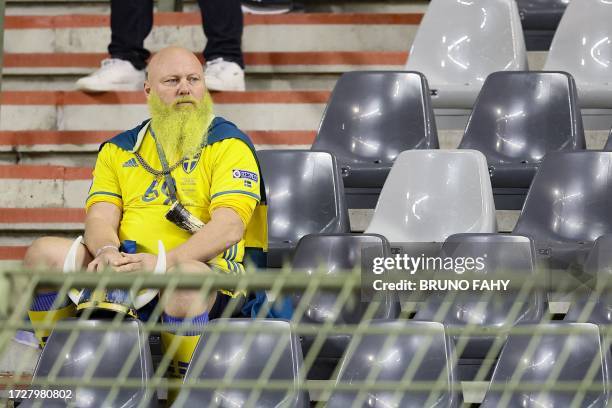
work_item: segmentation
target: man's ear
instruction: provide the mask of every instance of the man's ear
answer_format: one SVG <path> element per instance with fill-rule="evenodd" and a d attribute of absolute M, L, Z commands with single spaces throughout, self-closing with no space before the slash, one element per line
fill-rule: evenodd
<path fill-rule="evenodd" d="M 147 97 L 150 95 L 151 90 L 151 86 L 148 80 L 145 80 L 144 85 L 144 92 Z"/>

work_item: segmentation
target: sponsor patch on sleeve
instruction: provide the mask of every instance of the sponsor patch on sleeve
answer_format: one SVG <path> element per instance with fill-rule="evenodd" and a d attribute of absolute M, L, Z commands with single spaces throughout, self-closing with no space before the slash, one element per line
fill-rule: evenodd
<path fill-rule="evenodd" d="M 235 170 L 232 170 L 232 177 L 238 179 L 244 179 L 251 180 L 255 182 L 258 182 L 258 176 L 256 173 L 244 170 L 237 169 L 233 169 Z"/>

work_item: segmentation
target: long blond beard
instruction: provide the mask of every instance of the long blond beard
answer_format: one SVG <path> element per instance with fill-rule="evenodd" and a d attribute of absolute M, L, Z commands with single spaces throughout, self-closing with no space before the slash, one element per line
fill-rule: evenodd
<path fill-rule="evenodd" d="M 168 161 L 170 166 L 182 158 L 192 157 L 200 151 L 202 145 L 206 143 L 207 130 L 213 118 L 212 99 L 207 91 L 200 101 L 189 97 L 185 98 L 179 98 L 170 105 L 165 104 L 156 93 L 152 91 L 147 103 L 152 117 L 151 125 Z M 187 104 L 177 105 L 180 101 L 194 101 L 193 105 Z"/>

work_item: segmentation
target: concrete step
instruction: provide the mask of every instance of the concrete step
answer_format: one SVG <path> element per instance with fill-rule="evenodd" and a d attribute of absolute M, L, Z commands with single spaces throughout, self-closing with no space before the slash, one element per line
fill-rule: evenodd
<path fill-rule="evenodd" d="M 45 130 L 100 131 L 132 128 L 148 116 L 148 112 L 143 92 L 111 92 L 100 94 L 87 94 L 79 92 L 45 91 L 8 91 L 1 93 L 0 130 Z M 311 130 L 317 128 L 325 105 L 329 97 L 329 91 L 255 91 L 251 92 L 236 92 L 214 93 L 213 98 L 217 115 L 227 117 L 243 129 L 271 131 L 272 130 Z"/>
<path fill-rule="evenodd" d="M 81 166 L 93 168 L 100 143 L 121 132 L 117 131 L 16 131 L 0 131 L 0 164 L 9 165 L 49 165 L 67 167 Z M 316 135 L 316 131 L 255 131 L 245 130 L 252 140 L 258 150 L 267 149 L 309 149 Z"/>
<path fill-rule="evenodd" d="M 422 17 L 420 13 L 387 14 L 367 13 L 295 13 L 282 15 L 246 15 L 244 21 L 243 52 L 322 51 L 408 51 Z M 110 39 L 109 15 L 75 15 L 55 16 L 7 16 L 5 22 L 4 46 L 6 53 L 105 53 Z M 153 52 L 169 45 L 180 44 L 199 53 L 206 42 L 201 26 L 200 13 L 187 13 L 156 13 L 154 29 L 145 42 L 145 46 Z"/>
<path fill-rule="evenodd" d="M 402 70 L 407 57 L 407 52 L 366 51 L 362 52 L 349 51 L 345 52 L 265 52 L 245 53 L 247 90 L 331 90 L 342 73 L 355 70 Z M 75 83 L 77 79 L 94 71 L 100 66 L 100 61 L 108 56 L 104 53 L 9 53 L 4 55 L 4 65 L 2 89 L 6 91 L 33 90 L 75 90 Z"/>
<path fill-rule="evenodd" d="M 300 3 L 304 12 L 333 12 L 337 13 L 356 12 L 399 13 L 422 13 L 427 9 L 428 0 L 336 0 L 332 2 L 328 0 L 303 0 L 294 3 Z M 91 14 L 110 14 L 110 0 L 7 0 L 6 11 L 8 15 L 61 15 L 66 13 L 67 7 L 72 13 Z M 195 12 L 199 10 L 195 0 L 183 0 L 183 12 Z"/>

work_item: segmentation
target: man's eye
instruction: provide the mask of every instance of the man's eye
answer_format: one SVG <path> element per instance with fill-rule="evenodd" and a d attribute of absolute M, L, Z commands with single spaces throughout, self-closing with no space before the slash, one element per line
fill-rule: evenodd
<path fill-rule="evenodd" d="M 178 80 L 175 78 L 170 78 L 172 79 L 168 79 L 164 81 L 164 83 L 170 85 L 174 85 L 178 83 Z"/>
<path fill-rule="evenodd" d="M 192 83 L 196 83 L 200 81 L 200 78 L 198 77 L 191 77 L 190 79 L 189 77 L 189 82 Z"/>

